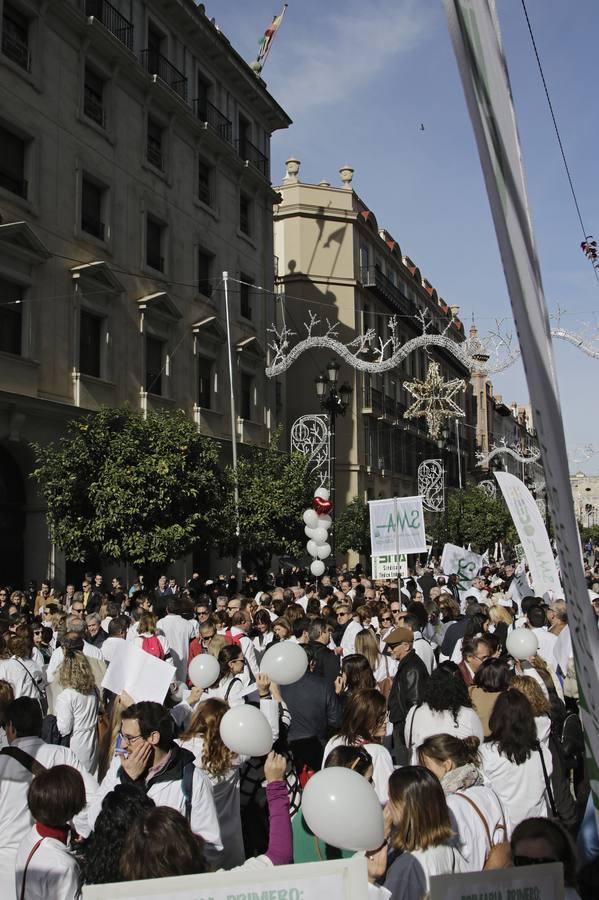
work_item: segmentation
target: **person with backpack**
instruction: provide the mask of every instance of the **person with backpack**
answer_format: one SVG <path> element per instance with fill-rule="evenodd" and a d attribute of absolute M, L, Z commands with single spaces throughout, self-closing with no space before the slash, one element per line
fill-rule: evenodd
<path fill-rule="evenodd" d="M 167 806 L 183 814 L 189 823 L 192 831 L 206 842 L 206 855 L 216 858 L 223 849 L 220 830 L 210 782 L 206 774 L 196 767 L 194 754 L 174 742 L 174 723 L 169 711 L 161 704 L 144 700 L 125 708 L 121 714 L 121 730 L 115 756 L 90 806 L 89 821 L 92 828 L 101 809 L 103 798 L 119 784 L 135 784 L 158 806 Z"/>
<path fill-rule="evenodd" d="M 251 615 L 248 611 L 240 609 L 232 614 L 231 621 L 231 627 L 225 631 L 225 638 L 228 644 L 236 644 L 240 646 L 250 671 L 255 679 L 259 671 L 254 644 L 249 635 L 252 625 L 252 620 Z"/>
<path fill-rule="evenodd" d="M 170 650 L 172 663 L 175 667 L 177 681 L 185 682 L 188 667 L 190 642 L 198 635 L 199 628 L 196 620 L 183 618 L 183 614 L 189 602 L 184 596 L 170 596 L 168 600 L 168 606 L 167 615 L 157 621 L 157 628 L 167 639 Z"/>
<path fill-rule="evenodd" d="M 133 639 L 134 643 L 144 651 L 157 658 L 163 660 L 170 659 L 170 648 L 166 636 L 158 630 L 155 617 L 152 612 L 144 611 L 139 618 L 137 634 Z"/>

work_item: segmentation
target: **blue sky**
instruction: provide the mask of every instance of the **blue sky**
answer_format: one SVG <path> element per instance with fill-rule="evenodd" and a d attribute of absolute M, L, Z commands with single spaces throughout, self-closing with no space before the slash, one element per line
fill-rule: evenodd
<path fill-rule="evenodd" d="M 288 131 L 275 134 L 272 143 L 272 179 L 276 184 L 284 175 L 284 159 L 294 155 L 302 161 L 301 180 L 339 183 L 338 168 L 345 162 L 355 167 L 354 186 L 357 192 L 448 303 L 460 304 L 460 316 L 469 327 L 473 314 L 481 334 L 492 328 L 499 317 L 511 328 L 511 312 L 475 143 L 452 50 L 441 0 L 320 0 L 289 0 L 289 8 L 262 74 L 271 92 L 295 121 Z M 599 325 L 599 286 L 579 247 L 582 237 L 519 0 L 498 0 L 497 5 L 513 91 L 548 308 L 567 310 L 561 322 L 574 330 Z M 586 228 L 599 239 L 599 181 L 596 170 L 598 127 L 594 108 L 599 69 L 596 47 L 596 4 L 591 0 L 527 0 L 527 5 Z M 568 447 L 599 446 L 599 430 L 593 400 L 599 365 L 568 344 L 554 342 Z M 259 38 L 273 15 L 281 10 L 279 0 L 212 0 L 205 9 L 246 60 L 255 58 Z M 508 402 L 527 403 L 527 388 L 521 364 L 493 378 L 494 388 Z M 574 468 L 599 474 L 598 456 Z"/>

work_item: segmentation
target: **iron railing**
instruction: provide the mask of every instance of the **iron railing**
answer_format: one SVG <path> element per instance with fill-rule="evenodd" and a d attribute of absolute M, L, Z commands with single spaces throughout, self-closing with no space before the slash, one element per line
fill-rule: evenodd
<path fill-rule="evenodd" d="M 92 217 L 82 214 L 81 225 L 82 230 L 104 241 L 105 227 L 104 223 Z"/>
<path fill-rule="evenodd" d="M 165 57 L 154 49 L 144 49 L 141 54 L 143 66 L 149 74 L 156 76 L 167 85 L 185 101 L 187 100 L 187 77 L 179 70 Z"/>
<path fill-rule="evenodd" d="M 232 144 L 232 122 L 215 106 L 210 101 L 203 99 L 194 99 L 193 103 L 196 116 L 202 121 L 208 124 L 208 126 L 224 140 Z"/>
<path fill-rule="evenodd" d="M 13 193 L 26 199 L 27 197 L 28 182 L 24 179 L 15 177 L 14 173 L 8 172 L 0 168 L 0 186 Z"/>
<path fill-rule="evenodd" d="M 374 289 L 379 296 L 392 303 L 403 311 L 410 312 L 410 304 L 396 284 L 392 281 L 376 266 L 369 266 L 361 268 L 360 275 L 360 281 L 364 287 Z"/>
<path fill-rule="evenodd" d="M 134 26 L 107 0 L 86 0 L 86 15 L 96 19 L 122 43 L 130 50 L 133 50 L 133 40 Z"/>
<path fill-rule="evenodd" d="M 237 151 L 240 157 L 249 163 L 255 168 L 265 177 L 269 177 L 269 158 L 259 150 L 256 146 L 246 139 L 236 141 Z"/>
<path fill-rule="evenodd" d="M 22 41 L 10 33 L 5 27 L 2 36 L 2 53 L 22 68 L 29 72 L 31 67 L 31 57 L 27 43 Z"/>
<path fill-rule="evenodd" d="M 94 92 L 90 91 L 87 87 L 84 90 L 84 114 L 101 126 L 104 127 L 104 110 L 102 102 L 98 100 Z"/>

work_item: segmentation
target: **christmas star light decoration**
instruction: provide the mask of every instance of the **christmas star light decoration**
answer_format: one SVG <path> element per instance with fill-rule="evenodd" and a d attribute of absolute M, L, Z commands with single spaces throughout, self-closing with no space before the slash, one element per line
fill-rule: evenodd
<path fill-rule="evenodd" d="M 462 417 L 466 414 L 453 399 L 457 394 L 465 390 L 466 384 L 464 380 L 458 379 L 446 381 L 441 377 L 438 364 L 430 361 L 425 381 L 418 380 L 404 383 L 405 389 L 415 398 L 415 402 L 404 412 L 404 417 L 410 419 L 424 417 L 431 437 L 435 438 L 439 433 L 443 420 L 449 417 Z"/>

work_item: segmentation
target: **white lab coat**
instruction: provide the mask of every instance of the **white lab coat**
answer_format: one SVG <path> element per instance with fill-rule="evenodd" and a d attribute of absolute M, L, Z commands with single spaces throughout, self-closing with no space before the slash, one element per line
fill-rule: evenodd
<path fill-rule="evenodd" d="M 490 787 L 479 785 L 463 789 L 456 793 L 446 794 L 452 828 L 458 836 L 458 848 L 466 863 L 467 871 L 478 871 L 482 870 L 491 846 L 509 839 L 511 832 L 510 821 L 497 795 Z M 487 827 L 484 826 L 481 816 L 484 817 Z M 477 809 L 473 807 L 473 802 Z"/>
<path fill-rule="evenodd" d="M 414 634 L 413 648 L 416 654 L 424 663 L 430 676 L 430 674 L 437 666 L 437 662 L 434 653 L 434 648 L 422 635 L 418 630 Z"/>
<path fill-rule="evenodd" d="M 191 816 L 190 825 L 192 830 L 219 851 L 223 849 L 211 784 L 205 773 L 196 768 L 193 775 Z M 159 781 L 150 785 L 146 795 L 158 806 L 167 806 L 176 810 L 185 815 L 185 798 L 180 781 Z M 119 772 L 121 764 L 121 757 L 115 756 L 89 809 L 89 821 L 92 828 L 101 809 L 102 799 L 120 783 Z"/>
<path fill-rule="evenodd" d="M 58 729 L 63 736 L 71 734 L 70 748 L 77 756 L 85 768 L 92 774 L 96 774 L 97 766 L 97 734 L 98 700 L 95 692 L 88 694 L 81 693 L 71 688 L 65 688 L 57 697 L 54 706 Z"/>
<path fill-rule="evenodd" d="M 513 827 L 525 819 L 532 817 L 548 817 L 550 813 L 540 756 L 538 750 L 533 750 L 527 760 L 519 765 L 509 760 L 498 751 L 497 743 L 484 743 L 480 749 L 482 767 L 485 783 L 491 786 L 500 799 Z M 552 773 L 552 764 L 551 753 L 546 749 L 542 749 L 548 776 Z"/>
<path fill-rule="evenodd" d="M 255 679 L 259 672 L 259 667 L 257 662 L 254 644 L 251 638 L 249 638 L 243 630 L 235 626 L 230 629 L 231 633 L 231 636 L 240 638 L 239 643 L 245 659 L 250 670 Z"/>
<path fill-rule="evenodd" d="M 536 635 L 539 645 L 537 653 L 549 666 L 554 667 L 555 663 L 554 656 L 554 652 L 557 636 L 551 633 L 543 626 L 538 628 L 531 628 L 532 632 Z"/>
<path fill-rule="evenodd" d="M 31 661 L 25 661 L 13 657 L 0 661 L 0 678 L 10 683 L 16 698 L 27 697 L 40 701 L 40 692 L 44 690 L 45 679 L 42 671 L 35 666 Z"/>
<path fill-rule="evenodd" d="M 171 661 L 176 670 L 176 677 L 178 681 L 186 681 L 187 675 L 189 651 L 189 643 L 199 634 L 199 627 L 197 621 L 184 619 L 179 615 L 169 613 L 157 622 L 157 627 L 166 637 L 171 653 Z"/>
<path fill-rule="evenodd" d="M 347 655 L 355 653 L 355 640 L 358 633 L 363 629 L 362 623 L 351 620 L 345 629 L 341 639 L 340 645 L 343 651 L 343 655 Z"/>
<path fill-rule="evenodd" d="M 467 871 L 466 863 L 457 849 L 446 844 L 442 844 L 422 850 L 403 852 L 397 857 L 388 869 L 385 878 L 384 887 L 390 890 L 392 900 L 420 900 L 430 892 L 430 878 L 437 875 L 458 873 Z"/>
<path fill-rule="evenodd" d="M 0 884 L 7 887 L 2 899 L 12 897 L 10 891 L 14 884 L 15 863 L 18 846 L 33 824 L 27 803 L 27 792 L 33 776 L 21 763 L 0 753 Z M 37 737 L 23 737 L 15 740 L 12 745 L 23 750 L 47 768 L 57 765 L 70 765 L 79 771 L 83 778 L 86 790 L 87 804 L 91 802 L 98 790 L 98 784 L 95 778 L 84 768 L 76 755 L 70 748 L 47 744 Z M 88 819 L 88 805 L 74 818 L 73 823 L 78 833 L 86 838 L 92 829 Z"/>
<path fill-rule="evenodd" d="M 74 900 L 78 896 L 79 886 L 78 866 L 74 856 L 59 839 L 45 837 L 33 855 L 27 867 L 25 883 L 25 900 Z M 16 896 L 20 898 L 24 869 L 31 851 L 41 838 L 34 825 L 28 831 L 19 844 L 16 857 L 16 869 L 13 880 L 15 886 Z"/>
<path fill-rule="evenodd" d="M 404 730 L 404 738 L 406 747 L 413 749 L 412 762 L 417 765 L 417 749 L 426 738 L 434 735 L 446 733 L 458 738 L 477 736 L 482 744 L 484 738 L 484 734 L 481 720 L 473 708 L 461 707 L 457 716 L 457 724 L 451 711 L 434 711 L 426 703 L 418 707 L 412 707 L 408 713 Z"/>
<path fill-rule="evenodd" d="M 368 743 L 359 744 L 371 755 L 373 762 L 373 786 L 382 806 L 387 803 L 389 794 L 388 789 L 388 785 L 389 779 L 395 768 L 390 753 L 382 744 Z M 333 749 L 340 746 L 348 746 L 347 742 L 343 737 L 335 735 L 328 742 L 325 747 L 323 755 L 323 764 Z"/>
<path fill-rule="evenodd" d="M 47 668 L 46 675 L 48 683 L 53 682 L 64 659 L 64 653 L 62 647 L 57 647 L 52 654 Z M 82 653 L 89 658 L 96 659 L 104 663 L 103 656 L 101 650 L 88 642 L 84 641 Z"/>

